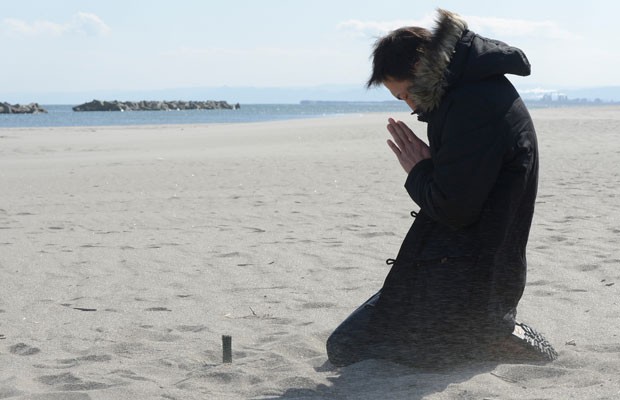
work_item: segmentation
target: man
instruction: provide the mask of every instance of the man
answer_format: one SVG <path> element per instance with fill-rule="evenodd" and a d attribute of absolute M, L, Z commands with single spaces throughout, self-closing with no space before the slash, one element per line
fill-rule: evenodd
<path fill-rule="evenodd" d="M 406 102 L 421 121 L 427 123 L 428 146 L 403 122 L 389 119 L 387 128 L 392 137 L 388 144 L 407 174 L 405 188 L 420 210 L 404 241 L 381 290 L 344 321 L 327 340 L 328 359 L 335 365 L 345 365 L 369 358 L 385 358 L 418 366 L 435 366 L 455 361 L 519 356 L 527 359 L 552 360 L 557 356 L 552 347 L 534 330 L 516 322 L 516 308 L 524 289 L 526 277 L 526 247 L 535 204 L 538 176 L 538 155 L 535 129 L 524 103 L 504 74 L 530 75 L 530 64 L 522 51 L 501 42 L 484 38 L 468 30 L 466 22 L 454 13 L 438 9 L 439 18 L 433 32 L 417 27 L 401 28 L 378 40 L 373 51 L 373 71 L 367 86 L 384 85 L 397 98 Z"/>

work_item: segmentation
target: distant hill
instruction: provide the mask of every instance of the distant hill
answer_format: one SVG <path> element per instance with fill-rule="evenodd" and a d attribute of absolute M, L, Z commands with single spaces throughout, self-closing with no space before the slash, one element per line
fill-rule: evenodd
<path fill-rule="evenodd" d="M 620 101 L 620 86 L 610 86 L 612 87 L 607 87 L 587 88 L 583 89 L 563 90 L 563 93 L 570 98 L 583 98 L 591 100 L 599 99 L 603 101 L 608 102 L 612 101 L 616 102 Z"/>
<path fill-rule="evenodd" d="M 517 87 L 517 88 L 523 98 L 527 100 L 539 100 L 545 97 L 550 97 L 556 100 L 559 98 L 574 100 L 586 100 L 592 102 L 597 100 L 603 102 L 620 102 L 620 86 L 597 87 L 587 88 L 549 88 L 529 86 L 530 87 Z"/>

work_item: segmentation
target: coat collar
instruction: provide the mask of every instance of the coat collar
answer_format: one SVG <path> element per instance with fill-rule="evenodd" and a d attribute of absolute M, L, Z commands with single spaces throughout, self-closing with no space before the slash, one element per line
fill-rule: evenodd
<path fill-rule="evenodd" d="M 432 111 L 439 105 L 448 84 L 447 68 L 455 51 L 456 45 L 467 30 L 467 24 L 459 15 L 442 9 L 438 9 L 438 17 L 431 42 L 422 55 L 415 67 L 410 94 L 417 107 L 415 113 L 426 113 Z"/>

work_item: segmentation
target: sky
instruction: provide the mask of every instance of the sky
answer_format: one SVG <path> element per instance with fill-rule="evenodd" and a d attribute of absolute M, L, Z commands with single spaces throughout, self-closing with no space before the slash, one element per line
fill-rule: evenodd
<path fill-rule="evenodd" d="M 233 1 L 193 0 L 162 1 L 158 0 L 22 0 L 18 1 L 0 0 L 0 39 L 2 43 L 0 69 L 0 99 L 11 94 L 60 92 L 153 90 L 183 87 L 302 87 L 322 85 L 363 85 L 371 71 L 370 52 L 377 37 L 400 26 L 413 25 L 433 28 L 437 6 L 458 13 L 466 19 L 470 29 L 482 35 L 501 40 L 524 50 L 533 66 L 531 77 L 512 79 L 518 87 L 553 89 L 620 85 L 620 76 L 617 72 L 620 61 L 616 16 L 620 13 L 620 1 L 591 0 L 586 2 L 527 0 L 515 2 L 464 1 L 316 0 L 237 0 Z"/>

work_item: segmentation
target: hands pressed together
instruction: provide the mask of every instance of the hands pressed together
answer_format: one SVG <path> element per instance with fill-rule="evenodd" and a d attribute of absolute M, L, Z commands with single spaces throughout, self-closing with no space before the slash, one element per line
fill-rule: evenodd
<path fill-rule="evenodd" d="M 389 118 L 387 128 L 391 135 L 394 141 L 388 139 L 387 143 L 395 154 L 406 173 L 409 174 L 415 165 L 422 160 L 431 158 L 429 146 L 416 136 L 412 130 L 403 122 Z"/>

